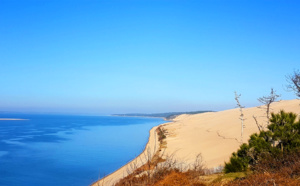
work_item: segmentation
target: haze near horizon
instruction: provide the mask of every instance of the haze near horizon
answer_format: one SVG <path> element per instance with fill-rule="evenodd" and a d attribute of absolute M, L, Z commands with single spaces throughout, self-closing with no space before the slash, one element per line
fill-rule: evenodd
<path fill-rule="evenodd" d="M 242 95 L 240 102 L 247 107 L 259 105 L 257 98 L 268 94 L 273 87 L 282 99 L 296 99 L 294 93 L 285 91 L 286 77 L 299 67 L 300 32 L 300 3 L 296 1 L 264 0 L 242 1 L 230 0 L 226 1 L 190 0 L 170 0 L 152 1 L 148 0 L 106 1 L 31 0 L 25 1 L 17 0 L 13 1 L 3 0 L 0 4 L 0 84 L 2 89 L 0 93 L 0 111 L 15 111 L 38 112 L 107 114 L 138 113 L 152 113 L 178 111 L 213 110 L 217 111 L 235 107 L 234 90 Z"/>

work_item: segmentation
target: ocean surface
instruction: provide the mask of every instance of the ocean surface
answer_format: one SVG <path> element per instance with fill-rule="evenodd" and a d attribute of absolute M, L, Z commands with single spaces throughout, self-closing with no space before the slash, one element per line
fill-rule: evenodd
<path fill-rule="evenodd" d="M 0 185 L 3 186 L 64 186 L 68 185 L 77 186 L 86 186 L 91 184 L 98 179 L 113 172 L 134 158 L 142 152 L 148 140 L 149 134 L 149 130 L 153 127 L 165 122 L 163 119 L 157 118 L 117 117 L 107 116 L 77 116 L 55 115 L 3 114 L 0 114 L 0 118 L 20 118 L 29 120 L 9 121 L 0 121 Z"/>

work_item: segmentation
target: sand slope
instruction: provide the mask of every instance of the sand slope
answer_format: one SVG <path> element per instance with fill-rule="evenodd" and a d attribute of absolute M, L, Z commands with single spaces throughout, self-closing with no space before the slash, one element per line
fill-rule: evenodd
<path fill-rule="evenodd" d="M 176 152 L 175 156 L 179 161 L 183 161 L 186 163 L 191 163 L 194 161 L 197 154 L 201 153 L 204 160 L 208 168 L 213 168 L 224 164 L 224 161 L 228 161 L 231 154 L 239 148 L 241 137 L 241 129 L 240 110 L 237 108 L 235 109 L 217 112 L 207 113 L 192 115 L 181 115 L 175 118 L 174 122 L 168 124 L 164 124 L 164 128 L 169 132 L 169 136 L 167 136 L 167 144 L 166 153 L 169 154 Z M 267 122 L 265 106 L 260 108 L 256 107 L 243 109 L 245 121 L 244 122 L 245 127 L 244 130 L 244 137 L 243 141 L 246 142 L 251 134 L 259 131 L 254 119 L 253 116 L 256 116 L 259 123 L 262 124 Z M 282 109 L 288 112 L 292 112 L 300 114 L 300 100 L 291 100 L 287 101 L 282 101 L 271 104 L 271 111 L 275 113 L 279 112 Z"/>
<path fill-rule="evenodd" d="M 214 168 L 224 164 L 225 161 L 228 161 L 232 153 L 238 149 L 240 145 L 241 135 L 241 129 L 240 112 L 239 107 L 235 109 L 217 112 L 205 113 L 193 115 L 181 115 L 175 118 L 173 122 L 164 124 L 162 124 L 163 128 L 167 130 L 167 147 L 165 150 L 164 154 L 167 155 L 173 154 L 177 160 L 186 164 L 190 164 L 194 162 L 196 156 L 201 153 L 207 168 Z M 243 111 L 245 120 L 244 137 L 243 141 L 246 142 L 251 134 L 258 132 L 258 128 L 252 116 L 256 116 L 259 123 L 262 124 L 267 123 L 265 106 L 260 106 L 262 107 L 244 108 Z M 287 112 L 292 112 L 300 114 L 300 100 L 289 100 L 272 103 L 271 108 L 271 112 L 277 113 L 281 110 L 285 110 Z M 92 186 L 99 185 L 111 185 L 128 174 L 127 169 L 131 165 L 128 164 L 99 182 L 96 183 Z M 150 137 L 146 148 L 155 149 L 158 142 L 154 127 L 150 132 Z M 140 158 L 145 158 L 142 153 L 135 161 L 141 163 Z"/>
<path fill-rule="evenodd" d="M 157 127 L 153 127 L 150 131 L 149 139 L 147 144 L 144 150 L 140 155 L 130 162 L 111 174 L 96 182 L 91 185 L 94 186 L 108 186 L 113 185 L 118 182 L 121 178 L 125 177 L 131 173 L 137 168 L 141 166 L 146 163 L 148 159 L 152 159 L 151 158 L 159 148 L 159 143 L 157 134 L 155 130 L 156 130 L 158 126 Z"/>

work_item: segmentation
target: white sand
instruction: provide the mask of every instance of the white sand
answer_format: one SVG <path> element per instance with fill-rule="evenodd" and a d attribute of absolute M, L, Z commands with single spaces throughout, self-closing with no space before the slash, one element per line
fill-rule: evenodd
<path fill-rule="evenodd" d="M 165 129 L 170 132 L 170 136 L 167 137 L 167 146 L 166 151 L 168 155 L 176 151 L 176 158 L 180 161 L 185 161 L 185 163 L 191 163 L 194 161 L 197 154 L 201 153 L 204 160 L 208 168 L 213 168 L 224 164 L 225 161 L 228 161 L 231 154 L 239 148 L 241 139 L 241 124 L 239 107 L 235 109 L 217 112 L 207 113 L 192 115 L 181 115 L 175 118 L 174 122 L 167 124 L 163 124 Z M 260 124 L 267 123 L 266 112 L 265 106 L 261 108 L 255 107 L 251 108 L 247 108 L 243 109 L 245 121 L 244 122 L 245 127 L 244 129 L 243 142 L 247 142 L 251 134 L 259 131 L 254 119 L 253 116 L 256 116 L 258 121 Z M 282 101 L 271 104 L 271 112 L 277 113 L 282 109 L 287 112 L 292 112 L 300 114 L 300 100 L 291 100 L 287 101 Z"/>
<path fill-rule="evenodd" d="M 181 115 L 175 118 L 173 122 L 164 124 L 161 125 L 168 131 L 167 140 L 167 147 L 165 150 L 165 154 L 175 154 L 175 158 L 179 161 L 189 164 L 193 162 L 198 154 L 201 153 L 207 168 L 213 168 L 224 164 L 225 161 L 228 161 L 232 153 L 238 149 L 240 145 L 241 135 L 241 129 L 240 112 L 238 108 L 236 109 L 192 115 Z M 256 116 L 260 124 L 267 123 L 266 112 L 264 108 L 253 107 L 243 109 L 245 121 L 244 122 L 244 137 L 243 142 L 247 142 L 251 134 L 258 132 L 258 128 L 252 116 Z M 290 100 L 273 103 L 271 106 L 271 112 L 277 113 L 281 110 L 288 112 L 293 112 L 299 115 L 300 113 L 300 100 Z M 117 171 L 96 183 L 92 186 L 101 185 L 112 185 L 129 173 L 125 170 L 130 166 L 131 162 Z M 150 132 L 149 142 L 146 148 L 156 149 L 155 147 L 158 142 L 154 127 Z M 139 158 L 144 158 L 145 150 L 135 161 L 140 165 L 142 164 Z"/>

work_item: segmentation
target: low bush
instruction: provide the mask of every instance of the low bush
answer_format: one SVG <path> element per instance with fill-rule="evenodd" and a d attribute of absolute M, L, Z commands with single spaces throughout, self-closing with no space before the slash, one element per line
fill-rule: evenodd
<path fill-rule="evenodd" d="M 239 185 L 290 185 L 288 186 L 300 185 L 300 150 L 295 151 L 286 153 L 275 156 L 266 155 L 266 156 L 258 161 L 257 164 L 252 166 L 253 173 L 242 179 L 239 179 L 229 182 L 228 185 L 234 185 L 232 186 Z"/>
<path fill-rule="evenodd" d="M 171 156 L 165 158 L 164 161 L 151 166 L 143 166 L 135 170 L 133 173 L 122 179 L 115 186 L 129 186 L 152 185 L 156 186 L 171 185 L 189 185 L 200 186 L 205 185 L 199 180 L 199 176 L 204 175 L 205 173 L 205 169 L 203 164 L 201 154 L 196 157 L 195 163 L 191 165 L 185 167 L 190 167 L 185 169 Z"/>
<path fill-rule="evenodd" d="M 242 144 L 237 152 L 232 154 L 229 162 L 225 164 L 224 169 L 225 173 L 234 172 L 246 171 L 250 166 L 254 166 L 260 161 L 268 157 L 275 157 L 282 156 L 295 150 L 300 149 L 300 121 L 296 121 L 297 115 L 293 113 L 288 113 L 281 111 L 277 114 L 272 113 L 272 117 L 270 119 L 270 124 L 267 131 L 262 131 L 258 134 L 251 135 L 248 144 Z"/>

